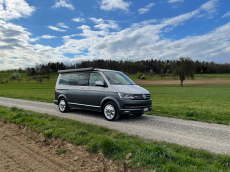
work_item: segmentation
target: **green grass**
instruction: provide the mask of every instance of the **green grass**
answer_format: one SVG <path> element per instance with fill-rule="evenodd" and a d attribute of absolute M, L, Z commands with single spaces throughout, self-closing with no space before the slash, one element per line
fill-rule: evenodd
<path fill-rule="evenodd" d="M 230 86 L 189 86 L 185 87 L 171 86 L 142 86 L 150 92 L 152 100 L 152 111 L 147 114 L 150 114 L 177 118 L 184 119 L 200 121 L 215 123 L 226 124 L 230 124 L 230 110 L 229 106 L 230 98 Z"/>
<path fill-rule="evenodd" d="M 22 73 L 20 74 L 24 77 L 23 78 L 20 82 L 16 81 L 17 80 L 11 82 L 0 84 L 0 97 L 5 97 L 23 99 L 36 101 L 47 102 L 53 102 L 54 98 L 55 86 L 58 75 L 58 74 L 53 75 L 51 73 L 51 77 L 49 81 L 48 81 L 44 79 L 42 83 L 37 82 L 37 81 L 32 79 L 31 81 L 27 82 L 26 80 L 28 77 L 24 74 L 26 73 Z M 2 76 L 2 78 L 6 78 L 12 74 L 12 72 L 0 72 L 0 76 Z"/>
<path fill-rule="evenodd" d="M 174 144 L 169 143 L 152 141 L 143 139 L 136 136 L 127 135 L 104 127 L 83 123 L 73 120 L 60 118 L 44 114 L 41 114 L 16 108 L 16 107 L 9 108 L 0 106 L 0 120 L 4 122 L 10 122 L 26 126 L 33 130 L 42 133 L 47 138 L 57 138 L 79 145 L 84 145 L 90 153 L 102 152 L 104 156 L 116 161 L 125 162 L 127 153 L 132 153 L 133 157 L 128 162 L 135 168 L 145 168 L 165 172 L 181 172 L 179 171 L 188 172 L 194 171 L 199 172 L 209 172 L 230 171 L 230 156 L 226 155 L 216 154 L 203 150 L 195 149 Z M 63 149 L 60 149 L 56 152 L 60 154 L 67 152 Z"/>
<path fill-rule="evenodd" d="M 153 101 L 152 106 L 153 110 L 147 114 L 149 114 L 192 120 L 214 123 L 226 124 L 230 124 L 230 110 L 229 106 L 230 98 L 230 86 L 188 86 L 184 87 L 174 86 L 142 86 L 150 92 Z M 18 81 L 14 81 L 6 84 L 0 84 L 0 97 L 6 97 L 22 99 L 52 103 L 54 99 L 54 92 L 57 74 L 48 81 L 43 81 L 43 83 L 39 83 L 33 79 L 27 83 L 25 78 L 19 83 Z M 226 74 L 218 74 L 218 76 L 229 76 Z M 0 72 L 0 76 L 3 72 Z"/>

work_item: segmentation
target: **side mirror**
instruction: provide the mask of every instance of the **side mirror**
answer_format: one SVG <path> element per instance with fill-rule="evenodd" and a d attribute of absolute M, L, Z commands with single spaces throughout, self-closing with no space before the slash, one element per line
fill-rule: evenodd
<path fill-rule="evenodd" d="M 106 85 L 104 84 L 100 81 L 96 81 L 95 84 L 97 86 L 105 87 L 104 86 Z"/>

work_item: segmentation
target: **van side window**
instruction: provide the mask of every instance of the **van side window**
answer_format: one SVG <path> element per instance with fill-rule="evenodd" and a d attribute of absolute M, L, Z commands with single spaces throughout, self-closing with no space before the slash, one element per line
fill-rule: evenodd
<path fill-rule="evenodd" d="M 80 75 L 79 73 L 78 84 L 80 86 L 88 86 L 88 81 L 89 73 L 81 73 Z"/>
<path fill-rule="evenodd" d="M 103 78 L 100 74 L 101 73 L 90 73 L 89 84 L 89 86 L 95 86 L 95 82 L 98 81 L 100 81 L 105 84 L 105 82 Z"/>
<path fill-rule="evenodd" d="M 59 82 L 59 85 L 69 85 L 69 81 L 70 75 L 68 74 L 62 74 Z"/>
<path fill-rule="evenodd" d="M 80 75 L 78 74 L 80 73 L 72 73 L 74 74 L 70 74 L 70 85 L 78 85 L 78 80 Z"/>
<path fill-rule="evenodd" d="M 88 86 L 88 77 L 89 73 L 72 73 L 70 78 L 70 85 L 81 86 Z"/>

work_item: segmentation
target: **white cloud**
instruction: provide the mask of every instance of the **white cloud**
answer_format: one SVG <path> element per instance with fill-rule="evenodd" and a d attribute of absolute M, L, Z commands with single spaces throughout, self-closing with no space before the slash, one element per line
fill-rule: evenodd
<path fill-rule="evenodd" d="M 89 18 L 90 20 L 97 24 L 97 25 L 94 26 L 94 28 L 97 28 L 103 30 L 108 31 L 108 29 L 115 29 L 115 30 L 119 29 L 119 27 L 115 21 L 111 20 L 104 20 L 101 18 L 98 19 L 94 18 Z"/>
<path fill-rule="evenodd" d="M 47 46 L 37 45 L 31 45 L 30 42 L 30 37 L 32 34 L 27 31 L 26 30 L 26 29 L 21 26 L 10 23 L 0 20 L 0 49 L 1 49 L 0 53 L 1 69 L 13 69 L 21 67 L 32 66 L 33 66 L 37 63 L 46 63 L 48 58 L 51 61 L 61 61 L 61 55 L 51 47 Z M 46 37 L 47 39 L 47 36 L 43 36 L 44 38 Z M 11 58 L 14 57 L 16 58 Z"/>
<path fill-rule="evenodd" d="M 89 30 L 90 28 L 90 27 L 86 25 L 81 25 L 83 26 L 78 27 L 78 29 Z"/>
<path fill-rule="evenodd" d="M 53 26 L 51 25 L 49 26 L 47 26 L 47 28 L 57 31 L 61 32 L 65 32 L 66 30 L 61 29 Z"/>
<path fill-rule="evenodd" d="M 215 8 L 217 8 L 219 0 L 211 0 L 201 6 L 200 9 L 201 10 L 203 10 L 207 12 L 208 14 L 207 13 L 208 18 L 212 18 L 215 13 L 216 15 L 217 9 Z"/>
<path fill-rule="evenodd" d="M 58 8 L 63 7 L 68 8 L 72 10 L 74 10 L 75 9 L 73 5 L 71 4 L 66 3 L 69 1 L 67 0 L 60 0 L 58 3 L 57 1 L 53 7 L 54 8 Z"/>
<path fill-rule="evenodd" d="M 180 2 L 184 2 L 184 0 L 168 0 L 168 3 L 173 3 Z"/>
<path fill-rule="evenodd" d="M 32 66 L 38 63 L 46 63 L 52 61 L 72 62 L 73 63 L 84 60 L 103 59 L 125 60 L 128 59 L 136 60 L 149 59 L 151 58 L 164 60 L 169 59 L 176 59 L 182 56 L 190 57 L 194 60 L 224 62 L 229 62 L 230 48 L 230 22 L 207 33 L 197 36 L 188 36 L 177 40 L 173 39 L 165 38 L 163 34 L 165 30 L 169 30 L 179 26 L 185 22 L 200 15 L 209 13 L 201 7 L 189 13 L 162 20 L 148 20 L 138 23 L 136 23 L 125 29 L 111 32 L 106 27 L 99 28 L 102 30 L 93 30 L 96 25 L 104 24 L 108 24 L 108 20 L 93 18 L 89 19 L 97 24 L 93 27 L 83 25 L 77 28 L 82 30 L 81 34 L 76 34 L 63 36 L 63 45 L 55 48 L 38 44 L 34 45 L 30 44 L 32 34 L 30 33 L 23 27 L 9 23 L 0 20 L 0 54 L 1 68 L 8 69 L 21 67 Z M 75 59 L 71 59 L 65 56 L 65 53 L 71 53 L 75 55 Z M 48 38 L 53 36 L 43 36 L 40 37 Z M 16 57 L 19 59 L 13 59 L 10 57 Z M 80 35 L 82 38 L 78 39 Z M 73 39 L 77 36 L 77 39 Z"/>
<path fill-rule="evenodd" d="M 61 27 L 67 29 L 70 27 L 66 26 L 63 22 L 61 22 L 56 25 L 59 27 Z"/>
<path fill-rule="evenodd" d="M 228 12 L 222 16 L 222 18 L 226 17 L 230 17 L 230 11 Z"/>
<path fill-rule="evenodd" d="M 152 6 L 155 6 L 155 3 L 151 3 L 149 4 L 145 7 L 143 8 L 141 8 L 137 11 L 141 14 L 143 14 L 148 12 Z"/>
<path fill-rule="evenodd" d="M 58 38 L 56 36 L 44 35 L 42 36 L 41 37 L 41 38 L 45 39 L 49 39 Z"/>
<path fill-rule="evenodd" d="M 128 9 L 131 4 L 132 3 L 126 2 L 125 2 L 122 0 L 102 0 L 101 3 L 100 7 L 102 10 L 106 10 L 107 11 L 119 9 L 123 10 L 128 11 Z"/>
<path fill-rule="evenodd" d="M 49 39 L 58 38 L 55 36 L 47 35 L 43 35 L 35 38 L 31 38 L 30 41 L 31 42 L 36 42 L 37 40 L 44 39 Z"/>
<path fill-rule="evenodd" d="M 6 20 L 17 19 L 23 17 L 27 17 L 31 15 L 35 11 L 35 7 L 31 6 L 24 0 L 0 0 L 0 19 Z"/>
<path fill-rule="evenodd" d="M 83 18 L 77 17 L 79 18 L 73 18 L 72 21 L 77 22 L 85 22 L 85 19 Z"/>

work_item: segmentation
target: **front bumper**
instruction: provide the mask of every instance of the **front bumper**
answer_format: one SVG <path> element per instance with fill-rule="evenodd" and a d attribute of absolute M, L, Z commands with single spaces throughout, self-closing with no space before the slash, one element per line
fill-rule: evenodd
<path fill-rule="evenodd" d="M 121 99 L 117 100 L 119 101 L 119 107 L 120 105 L 119 112 L 121 114 L 129 114 L 140 113 L 144 113 L 152 110 L 152 101 L 151 99 L 143 100 L 130 100 Z"/>

